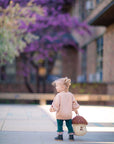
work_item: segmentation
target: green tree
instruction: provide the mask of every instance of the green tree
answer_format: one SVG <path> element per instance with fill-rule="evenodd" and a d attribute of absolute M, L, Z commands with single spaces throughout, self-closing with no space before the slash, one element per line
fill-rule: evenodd
<path fill-rule="evenodd" d="M 23 52 L 26 45 L 30 43 L 34 40 L 38 39 L 39 37 L 29 32 L 27 32 L 27 26 L 31 23 L 35 23 L 36 18 L 31 14 L 34 13 L 34 12 L 40 15 L 43 15 L 43 10 L 42 8 L 37 6 L 31 2 L 27 3 L 26 7 L 20 7 L 20 5 L 19 4 L 13 5 L 13 2 L 11 2 L 9 6 L 5 9 L 4 10 L 1 6 L 0 9 L 0 63 L 1 65 L 7 62 L 13 62 L 14 58 L 17 56 L 19 56 L 20 52 Z M 26 27 L 22 27 L 23 23 L 25 26 Z"/>

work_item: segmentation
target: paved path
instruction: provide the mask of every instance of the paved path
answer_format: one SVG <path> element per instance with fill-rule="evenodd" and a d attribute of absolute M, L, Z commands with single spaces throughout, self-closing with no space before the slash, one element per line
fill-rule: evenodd
<path fill-rule="evenodd" d="M 114 107 L 93 106 L 81 106 L 79 110 L 80 115 L 84 116 L 87 120 L 88 120 L 89 124 L 87 128 L 88 132 L 86 135 L 81 137 L 75 136 L 75 142 L 69 142 L 68 137 L 67 130 L 64 124 L 64 128 L 65 132 L 64 133 L 64 141 L 62 142 L 58 142 L 53 139 L 56 135 L 56 126 L 55 113 L 50 113 L 49 110 L 49 106 L 28 105 L 0 105 L 0 144 L 60 144 L 64 143 L 69 144 L 69 143 L 76 144 L 114 144 Z M 72 116 L 75 116 L 74 112 Z"/>

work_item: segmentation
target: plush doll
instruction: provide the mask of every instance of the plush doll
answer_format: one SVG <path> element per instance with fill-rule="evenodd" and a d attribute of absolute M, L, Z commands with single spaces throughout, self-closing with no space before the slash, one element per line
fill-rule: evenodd
<path fill-rule="evenodd" d="M 87 132 L 86 125 L 88 125 L 88 121 L 87 123 L 86 119 L 79 115 L 78 115 L 72 119 L 73 131 L 74 129 L 75 135 L 80 136 L 82 136 L 86 134 Z"/>

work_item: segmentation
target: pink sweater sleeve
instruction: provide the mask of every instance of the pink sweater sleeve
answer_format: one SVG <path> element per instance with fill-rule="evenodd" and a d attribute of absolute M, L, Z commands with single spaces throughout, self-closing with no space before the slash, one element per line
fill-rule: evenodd
<path fill-rule="evenodd" d="M 59 110 L 59 104 L 60 106 L 59 101 L 59 95 L 57 94 L 54 99 L 50 108 L 50 112 L 54 112 Z"/>
<path fill-rule="evenodd" d="M 72 102 L 72 110 L 74 111 L 78 111 L 76 110 L 80 107 L 74 96 L 73 95 Z"/>

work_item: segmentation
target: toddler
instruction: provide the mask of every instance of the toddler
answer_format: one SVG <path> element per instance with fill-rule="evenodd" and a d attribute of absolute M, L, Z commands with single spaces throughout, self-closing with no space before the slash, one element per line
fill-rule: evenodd
<path fill-rule="evenodd" d="M 58 93 L 55 97 L 50 108 L 50 112 L 54 112 L 56 111 L 57 127 L 58 136 L 54 138 L 56 139 L 54 140 L 63 140 L 63 121 L 67 122 L 66 123 L 67 129 L 68 127 L 69 140 L 74 140 L 74 133 L 72 125 L 72 111 L 73 111 L 77 114 L 78 114 L 78 110 L 77 110 L 79 107 L 79 105 L 75 99 L 72 93 L 70 92 L 69 91 L 69 87 L 71 84 L 71 80 L 66 77 L 65 78 L 61 78 L 56 80 L 51 84 L 54 86 L 55 86 L 56 90 Z"/>

